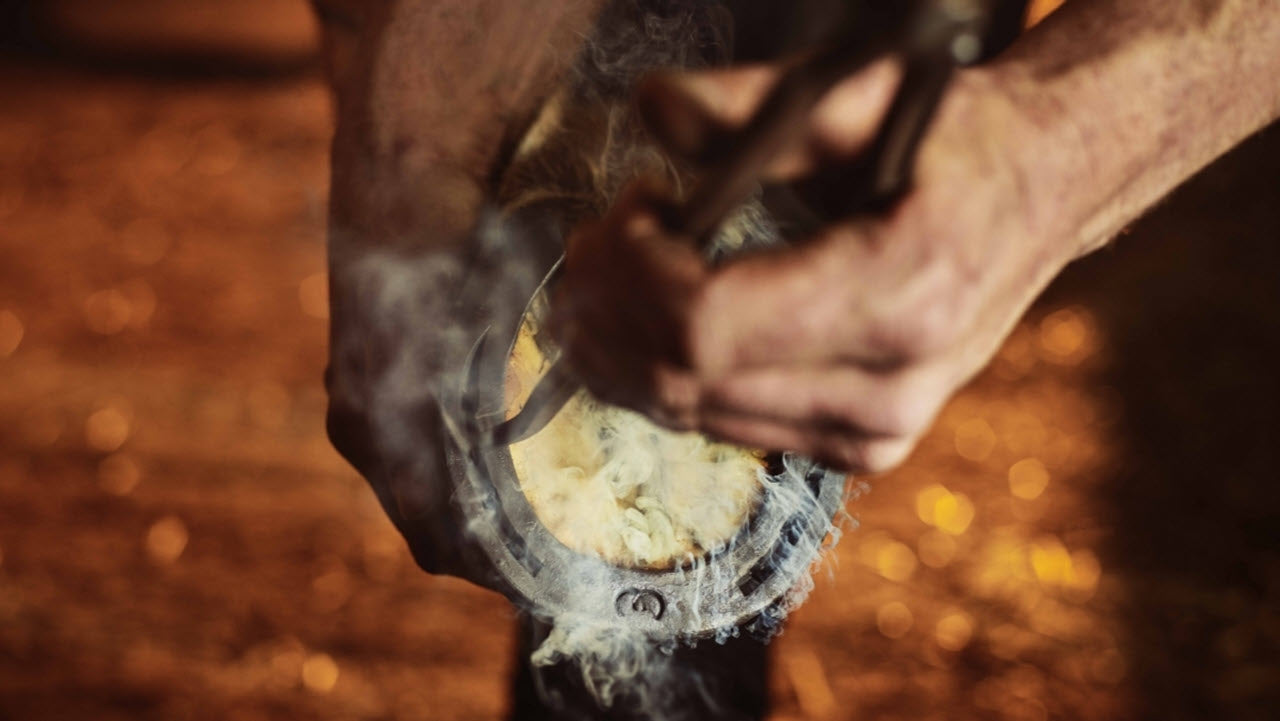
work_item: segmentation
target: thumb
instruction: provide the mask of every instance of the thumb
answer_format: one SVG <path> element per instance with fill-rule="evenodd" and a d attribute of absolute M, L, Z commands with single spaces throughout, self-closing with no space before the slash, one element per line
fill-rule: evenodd
<path fill-rule="evenodd" d="M 772 64 L 690 72 L 665 71 L 652 74 L 641 81 L 636 91 L 637 108 L 648 129 L 670 153 L 699 164 L 714 163 L 727 149 L 727 142 L 732 133 L 747 124 L 776 82 L 782 70 Z"/>

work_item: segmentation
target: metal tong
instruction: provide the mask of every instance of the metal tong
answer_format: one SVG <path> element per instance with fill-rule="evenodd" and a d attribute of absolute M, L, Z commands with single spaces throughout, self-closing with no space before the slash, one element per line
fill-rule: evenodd
<path fill-rule="evenodd" d="M 723 219 L 753 193 L 765 168 L 776 155 L 805 132 L 811 111 L 835 84 L 877 58 L 897 52 L 905 65 L 900 84 L 871 144 L 853 163 L 810 179 L 800 191 L 816 213 L 830 216 L 883 211 L 909 188 L 916 153 L 954 69 L 982 57 L 987 33 L 996 12 L 1020 14 L 1026 3 L 1003 0 L 922 0 L 915 2 L 853 2 L 830 42 L 784 74 L 751 121 L 720 152 L 721 162 L 708 173 L 691 194 L 664 219 L 672 233 L 694 238 L 706 247 Z M 538 382 L 521 410 L 513 417 L 486 430 L 474 426 L 480 444 L 507 445 L 524 440 L 541 430 L 582 386 L 567 361 L 558 359 Z"/>

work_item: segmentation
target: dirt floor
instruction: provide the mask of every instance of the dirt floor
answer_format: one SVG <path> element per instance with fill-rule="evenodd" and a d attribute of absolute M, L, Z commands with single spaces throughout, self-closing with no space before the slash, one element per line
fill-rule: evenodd
<path fill-rule="evenodd" d="M 0 547 L 0 719 L 441 719 L 496 719 L 504 710 L 515 622 L 506 601 L 464 582 L 420 573 L 365 485 L 328 446 L 322 427 L 326 320 L 323 244 L 330 109 L 320 76 L 312 70 L 237 75 L 161 73 L 20 57 L 0 64 Z M 1273 129 L 1198 179 L 1107 250 L 1071 269 L 1019 326 L 989 370 L 955 399 L 904 468 L 874 480 L 848 510 L 856 518 L 811 597 L 774 645 L 771 685 L 776 719 L 1164 719 L 1264 719 L 1280 708 L 1280 485 L 1277 471 L 1280 323 L 1280 133 Z"/>

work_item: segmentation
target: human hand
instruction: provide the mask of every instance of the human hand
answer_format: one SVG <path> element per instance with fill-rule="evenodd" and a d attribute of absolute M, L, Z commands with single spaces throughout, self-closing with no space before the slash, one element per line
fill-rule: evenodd
<path fill-rule="evenodd" d="M 1052 152 L 1036 157 L 1035 135 L 1003 88 L 978 70 L 969 70 L 954 82 L 918 155 L 914 187 L 884 216 L 838 218 L 791 246 L 755 253 L 712 268 L 688 238 L 675 237 L 662 227 L 661 194 L 639 183 L 626 193 L 602 221 L 581 228 L 571 237 L 557 303 L 566 353 L 596 395 L 643 411 L 662 423 L 758 448 L 802 452 L 849 471 L 880 471 L 897 464 L 907 455 L 946 399 L 985 364 L 1033 298 L 1082 248 L 1069 223 L 1041 223 L 1029 158 L 1036 158 L 1035 173 L 1053 173 Z M 642 88 L 640 103 L 656 134 L 673 152 L 698 161 L 714 153 L 726 134 L 745 123 L 780 73 L 777 68 L 758 67 L 662 77 Z M 801 181 L 829 168 L 850 162 L 869 139 L 894 87 L 896 69 L 884 63 L 842 83 L 816 108 L 802 142 L 783 151 L 768 171 L 769 182 Z"/>

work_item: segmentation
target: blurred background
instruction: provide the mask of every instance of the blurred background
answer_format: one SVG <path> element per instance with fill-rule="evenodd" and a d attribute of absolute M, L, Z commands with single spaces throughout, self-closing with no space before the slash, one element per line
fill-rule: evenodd
<path fill-rule="evenodd" d="M 326 310 L 323 244 L 331 112 L 318 61 L 317 27 L 304 0 L 0 1 L 0 606 L 0 719 L 495 719 L 504 712 L 515 622 L 505 600 L 462 582 L 420 573 L 363 483 L 332 451 L 323 434 Z M 905 467 L 878 479 L 847 509 L 856 518 L 810 598 L 775 644 L 771 683 L 776 719 L 1265 719 L 1280 710 L 1280 397 L 1276 353 L 1280 346 L 1280 131 L 1272 128 L 1209 169 L 1106 250 L 1070 268 L 1021 323 L 989 369 L 953 401 Z"/>

